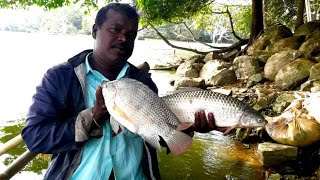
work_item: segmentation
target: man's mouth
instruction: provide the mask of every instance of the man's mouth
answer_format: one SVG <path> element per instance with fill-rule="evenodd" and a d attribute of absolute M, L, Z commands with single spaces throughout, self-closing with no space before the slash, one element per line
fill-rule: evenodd
<path fill-rule="evenodd" d="M 124 53 L 125 51 L 125 50 L 124 46 L 120 45 L 116 45 L 112 46 L 113 49 L 117 49 L 120 53 Z"/>

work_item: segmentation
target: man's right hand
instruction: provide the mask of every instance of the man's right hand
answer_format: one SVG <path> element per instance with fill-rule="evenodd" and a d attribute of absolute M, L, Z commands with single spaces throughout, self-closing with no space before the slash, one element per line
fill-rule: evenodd
<path fill-rule="evenodd" d="M 102 93 L 102 87 L 100 86 L 99 85 L 96 89 L 96 101 L 95 105 L 92 110 L 92 113 L 93 117 L 98 125 L 101 126 L 103 125 L 109 115 L 108 111 L 105 105 L 104 99 Z"/>

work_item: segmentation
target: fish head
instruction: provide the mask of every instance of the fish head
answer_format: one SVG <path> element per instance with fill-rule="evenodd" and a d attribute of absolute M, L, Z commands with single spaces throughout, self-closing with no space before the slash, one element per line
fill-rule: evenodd
<path fill-rule="evenodd" d="M 103 81 L 101 85 L 102 87 L 102 92 L 104 99 L 106 105 L 110 103 L 114 102 L 114 100 L 116 96 L 117 91 L 116 84 L 118 82 L 114 81 L 112 81 L 106 82 L 108 81 Z"/>
<path fill-rule="evenodd" d="M 243 113 L 241 120 L 240 121 L 242 122 L 240 122 L 243 127 L 263 127 L 268 123 L 266 119 L 259 113 L 258 112 L 251 108 L 246 108 Z"/>

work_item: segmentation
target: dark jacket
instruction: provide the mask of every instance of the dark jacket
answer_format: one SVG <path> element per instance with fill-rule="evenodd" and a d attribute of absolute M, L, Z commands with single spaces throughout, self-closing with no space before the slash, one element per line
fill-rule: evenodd
<path fill-rule="evenodd" d="M 82 147 L 78 147 L 75 141 L 75 122 L 77 117 L 81 111 L 85 110 L 84 93 L 86 88 L 82 85 L 85 80 L 85 74 L 84 65 L 85 59 L 88 53 L 92 52 L 92 50 L 86 50 L 73 57 L 66 62 L 58 65 L 48 70 L 44 76 L 41 83 L 36 89 L 36 93 L 33 97 L 33 101 L 27 114 L 26 125 L 22 131 L 22 136 L 29 150 L 34 153 L 39 153 L 52 154 L 51 162 L 45 175 L 45 179 L 66 179 L 79 165 L 79 159 L 81 159 Z M 160 179 L 157 160 L 156 150 L 146 143 L 142 162 L 145 175 L 150 179 L 153 177 Z M 152 80 L 149 73 L 144 72 L 129 63 L 130 67 L 128 74 L 130 78 L 136 79 L 149 86 L 153 91 L 158 92 L 157 88 L 155 84 Z"/>

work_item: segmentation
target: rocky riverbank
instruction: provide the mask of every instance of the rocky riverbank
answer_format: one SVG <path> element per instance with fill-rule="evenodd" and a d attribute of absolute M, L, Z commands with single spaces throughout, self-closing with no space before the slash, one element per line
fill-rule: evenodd
<path fill-rule="evenodd" d="M 177 62 L 167 67 L 154 67 L 161 68 L 176 69 L 176 77 L 171 83 L 175 89 L 188 87 L 208 89 L 221 92 L 239 99 L 247 103 L 266 117 L 269 122 L 266 128 L 253 130 L 243 129 L 238 129 L 234 136 L 239 140 L 248 145 L 258 143 L 256 150 L 260 157 L 260 161 L 266 168 L 265 175 L 267 179 L 320 179 L 320 123 L 320 119 L 317 107 L 320 101 L 320 21 L 313 21 L 303 25 L 294 32 L 282 25 L 277 25 L 266 30 L 248 49 L 246 54 L 240 56 L 238 50 L 219 55 L 211 52 L 205 56 L 197 55 L 186 60 Z"/>

